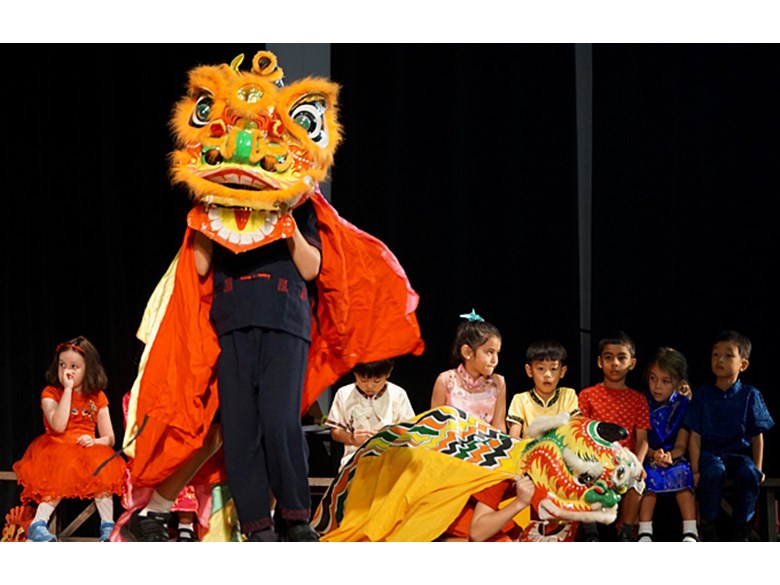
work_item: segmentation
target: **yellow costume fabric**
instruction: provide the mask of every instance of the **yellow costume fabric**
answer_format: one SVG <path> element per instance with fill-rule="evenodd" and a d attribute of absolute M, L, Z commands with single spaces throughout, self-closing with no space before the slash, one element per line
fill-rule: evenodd
<path fill-rule="evenodd" d="M 472 494 L 505 480 L 515 478 L 522 449 L 518 449 L 519 442 L 501 433 L 479 420 L 451 407 L 445 407 L 419 415 L 401 424 L 387 427 L 361 447 L 325 495 L 312 523 L 322 535 L 321 541 L 387 541 L 424 542 L 434 540 L 444 532 L 465 506 Z M 349 486 L 360 486 L 353 491 Z"/>

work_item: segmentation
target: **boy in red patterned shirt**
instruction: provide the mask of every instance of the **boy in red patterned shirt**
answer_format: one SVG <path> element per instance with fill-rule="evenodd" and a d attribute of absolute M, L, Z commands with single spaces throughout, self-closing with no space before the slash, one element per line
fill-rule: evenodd
<path fill-rule="evenodd" d="M 634 452 L 639 461 L 643 461 L 648 449 L 648 431 L 651 427 L 648 402 L 639 391 L 629 388 L 626 384 L 627 374 L 636 367 L 635 345 L 629 336 L 620 330 L 599 341 L 598 367 L 603 371 L 603 382 L 582 390 L 578 395 L 579 407 L 583 416 L 593 419 L 622 425 L 628 432 L 628 437 L 620 443 Z M 620 504 L 619 532 L 618 536 L 620 541 L 634 541 L 641 496 L 637 491 L 632 489 L 625 494 Z M 598 530 L 596 524 L 583 524 L 586 541 L 598 541 Z"/>

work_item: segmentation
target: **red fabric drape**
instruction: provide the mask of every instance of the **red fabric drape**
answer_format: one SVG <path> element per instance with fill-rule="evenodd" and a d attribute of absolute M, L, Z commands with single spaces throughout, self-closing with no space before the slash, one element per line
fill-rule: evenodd
<path fill-rule="evenodd" d="M 302 413 L 306 412 L 323 390 L 351 371 L 356 363 L 392 358 L 407 354 L 421 355 L 425 347 L 415 313 L 419 300 L 399 262 L 384 243 L 344 220 L 317 190 L 311 198 L 319 221 L 322 244 L 322 265 L 317 283 L 319 300 L 313 327 L 308 369 L 303 392 Z"/>
<path fill-rule="evenodd" d="M 215 368 L 220 349 L 209 316 L 212 292 L 212 279 L 200 279 L 195 268 L 193 246 L 195 231 L 187 228 L 175 273 L 175 282 L 166 311 L 150 350 L 138 393 L 136 419 L 137 424 L 143 427 L 136 440 L 136 453 L 132 467 L 134 486 L 154 485 L 169 475 L 200 446 L 216 411 L 218 403 Z"/>
<path fill-rule="evenodd" d="M 407 354 L 421 355 L 424 345 L 415 313 L 419 299 L 396 258 L 384 243 L 343 220 L 318 191 L 311 197 L 319 220 L 322 243 L 322 268 L 317 280 L 318 296 L 301 409 L 305 414 L 324 389 L 349 372 L 356 363 L 396 357 Z M 132 471 L 134 486 L 154 485 L 166 477 L 201 445 L 218 405 L 215 369 L 219 346 L 209 316 L 212 292 L 212 280 L 198 278 L 193 256 L 194 231 L 188 227 L 179 257 L 172 295 L 148 356 L 138 395 L 136 421 L 143 429 L 138 436 Z"/>

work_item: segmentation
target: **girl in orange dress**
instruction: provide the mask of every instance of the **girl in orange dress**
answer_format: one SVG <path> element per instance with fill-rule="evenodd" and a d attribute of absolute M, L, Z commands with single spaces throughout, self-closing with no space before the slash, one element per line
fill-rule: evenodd
<path fill-rule="evenodd" d="M 33 440 L 20 461 L 13 466 L 19 484 L 23 486 L 21 497 L 22 503 L 34 502 L 38 504 L 36 514 L 29 528 L 27 540 L 41 542 L 58 540 L 48 530 L 49 519 L 62 498 L 94 499 L 101 519 L 100 540 L 107 542 L 113 528 L 113 495 L 122 493 L 125 462 L 121 457 L 113 457 L 115 437 L 108 408 L 108 400 L 102 389 L 107 386 L 107 377 L 97 350 L 85 337 L 78 337 L 57 346 L 54 357 L 45 375 L 48 385 L 42 392 L 41 403 L 46 433 Z"/>

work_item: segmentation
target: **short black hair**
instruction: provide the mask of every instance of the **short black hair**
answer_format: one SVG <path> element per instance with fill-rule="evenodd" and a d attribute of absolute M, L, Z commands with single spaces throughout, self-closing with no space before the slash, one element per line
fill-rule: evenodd
<path fill-rule="evenodd" d="M 610 344 L 619 345 L 625 345 L 629 350 L 632 358 L 636 355 L 636 347 L 632 339 L 624 331 L 616 330 L 611 333 L 600 340 L 598 346 L 598 354 L 601 355 L 605 346 Z"/>
<path fill-rule="evenodd" d="M 567 358 L 567 352 L 564 346 L 558 341 L 550 339 L 537 340 L 530 344 L 526 352 L 526 364 L 530 365 L 535 361 L 542 361 L 547 360 L 560 362 L 561 365 L 565 365 Z"/>
<path fill-rule="evenodd" d="M 726 330 L 719 333 L 714 340 L 713 344 L 720 342 L 732 342 L 736 344 L 739 350 L 741 358 L 749 359 L 752 349 L 752 344 L 750 339 L 745 335 L 732 330 Z"/>
<path fill-rule="evenodd" d="M 363 377 L 370 377 L 389 376 L 394 368 L 394 359 L 385 359 L 372 362 L 354 364 L 353 373 Z"/>

